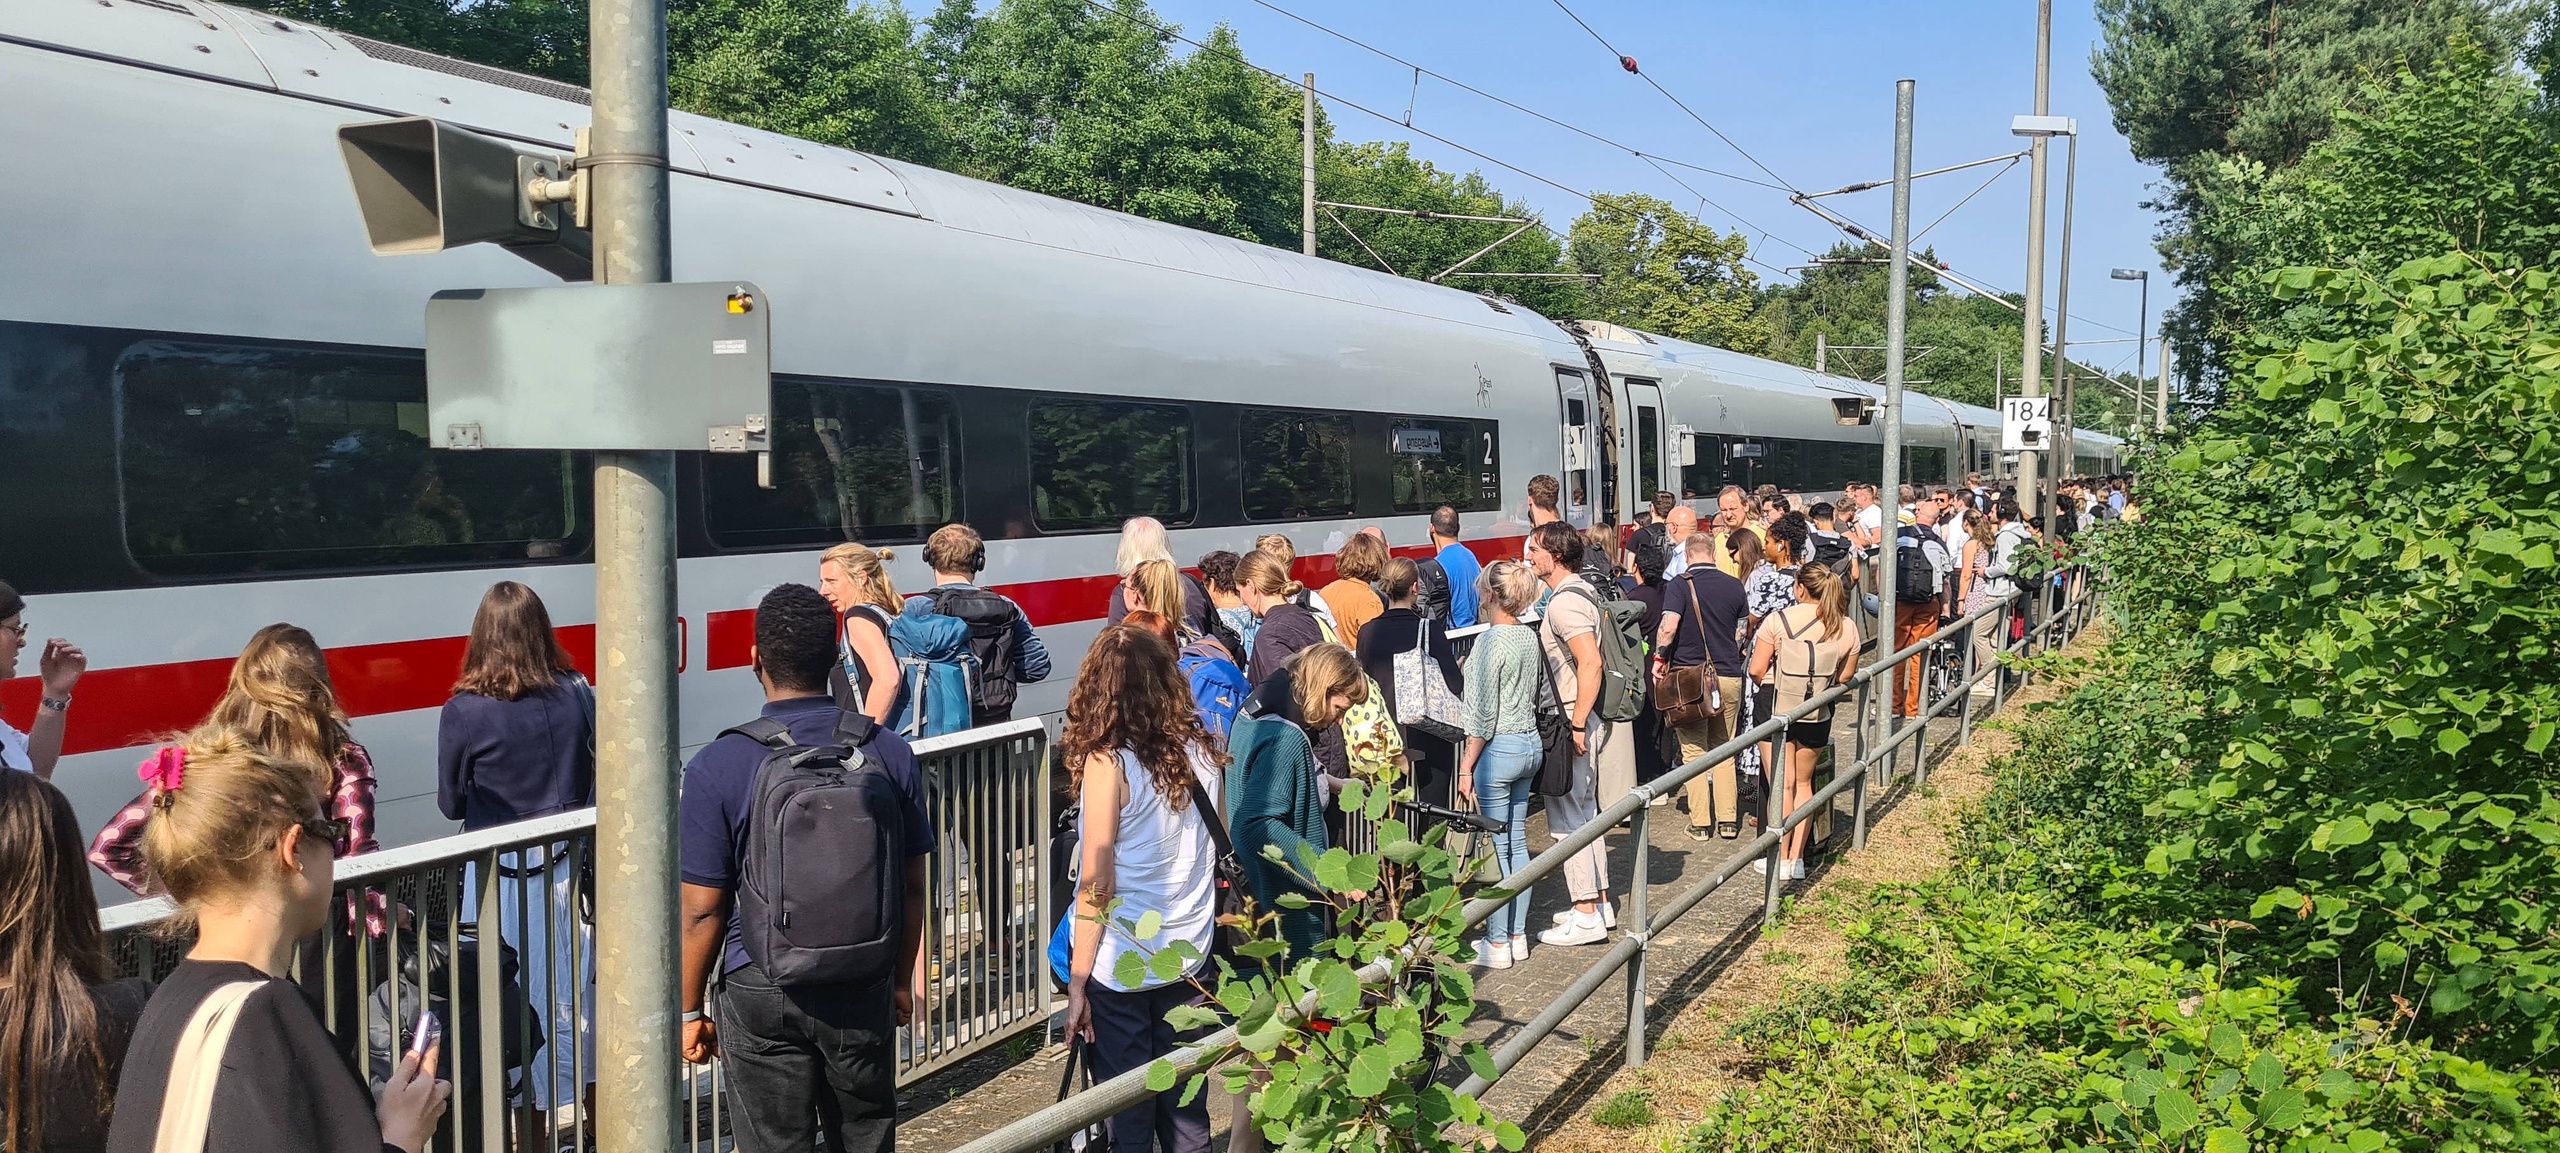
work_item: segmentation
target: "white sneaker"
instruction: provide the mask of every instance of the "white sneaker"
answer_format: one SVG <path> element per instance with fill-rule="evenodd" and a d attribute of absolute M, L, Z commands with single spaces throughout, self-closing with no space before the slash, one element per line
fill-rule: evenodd
<path fill-rule="evenodd" d="M 1571 946 L 1605 942 L 1608 938 L 1608 931 L 1599 918 L 1595 916 L 1586 921 L 1583 916 L 1577 915 L 1564 925 L 1539 933 L 1540 943 L 1553 946 Z"/>
<path fill-rule="evenodd" d="M 1513 959 L 1507 940 L 1497 941 L 1488 939 L 1477 942 L 1479 963 L 1491 969 L 1501 970 L 1512 967 Z"/>
<path fill-rule="evenodd" d="M 1808 878 L 1804 861 L 1799 859 L 1783 861 L 1783 878 L 1789 880 L 1804 880 Z"/>
<path fill-rule="evenodd" d="M 1753 860 L 1752 864 L 1756 873 L 1765 878 L 1768 874 L 1769 866 L 1768 859 L 1764 857 L 1758 857 Z M 1785 874 L 1782 866 L 1781 873 L 1782 880 Z"/>
<path fill-rule="evenodd" d="M 1615 930 L 1618 922 L 1613 903 L 1603 902 L 1599 906 L 1599 912 L 1604 928 Z M 1576 912 L 1571 906 L 1556 913 L 1552 919 L 1552 924 L 1562 928 Z"/>
<path fill-rule="evenodd" d="M 1510 952 L 1515 963 L 1525 963 L 1530 955 L 1529 938 L 1525 935 L 1516 935 L 1510 938 Z"/>

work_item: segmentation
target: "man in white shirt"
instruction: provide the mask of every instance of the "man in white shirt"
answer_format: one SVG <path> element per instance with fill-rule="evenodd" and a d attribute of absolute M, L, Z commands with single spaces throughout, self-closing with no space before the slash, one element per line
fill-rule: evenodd
<path fill-rule="evenodd" d="M 1854 522 L 1845 534 L 1862 550 L 1862 554 L 1870 554 L 1882 541 L 1882 511 L 1876 485 L 1862 482 L 1849 485 L 1848 494 L 1854 509 Z"/>
<path fill-rule="evenodd" d="M 1698 513 L 1685 505 L 1677 505 L 1666 514 L 1663 522 L 1670 559 L 1664 574 L 1664 580 L 1674 579 L 1685 573 L 1687 566 L 1687 541 L 1698 529 Z"/>
<path fill-rule="evenodd" d="M 1941 513 L 1935 526 L 1942 540 L 1952 552 L 1960 549 L 1963 541 L 1967 539 L 1965 524 L 1967 505 L 1948 489 L 1940 486 L 1932 495 Z"/>

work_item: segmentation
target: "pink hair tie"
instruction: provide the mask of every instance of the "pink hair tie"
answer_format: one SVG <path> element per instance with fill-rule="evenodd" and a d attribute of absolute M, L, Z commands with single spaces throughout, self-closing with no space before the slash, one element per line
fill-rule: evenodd
<path fill-rule="evenodd" d="M 162 748 L 139 766 L 137 776 L 148 787 L 155 803 L 164 808 L 170 803 L 173 794 L 182 787 L 185 756 L 183 748 L 173 745 Z"/>

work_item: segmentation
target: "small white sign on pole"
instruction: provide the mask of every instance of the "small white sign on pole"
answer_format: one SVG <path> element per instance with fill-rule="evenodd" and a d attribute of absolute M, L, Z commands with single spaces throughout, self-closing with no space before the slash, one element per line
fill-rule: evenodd
<path fill-rule="evenodd" d="M 2004 452 L 2047 448 L 2052 436 L 2051 413 L 2051 397 L 2034 397 L 2012 396 L 2003 398 L 2000 403 L 2004 419 L 2001 446 Z"/>

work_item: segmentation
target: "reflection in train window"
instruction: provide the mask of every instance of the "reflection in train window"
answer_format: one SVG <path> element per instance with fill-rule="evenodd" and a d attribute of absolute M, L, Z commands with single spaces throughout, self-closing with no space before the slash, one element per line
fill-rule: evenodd
<path fill-rule="evenodd" d="M 456 452 L 430 448 L 423 355 L 154 340 L 127 347 L 115 367 L 122 416 L 119 455 L 127 548 L 144 570 L 161 575 L 210 576 L 313 569 L 549 559 L 582 550 L 581 470 L 571 453 L 520 451 Z"/>
<path fill-rule="evenodd" d="M 1115 528 L 1127 517 L 1148 515 L 1171 525 L 1189 523 L 1195 510 L 1190 412 L 1185 406 L 1041 398 L 1030 405 L 1029 432 L 1034 514 L 1041 527 L 1048 530 Z"/>
<path fill-rule="evenodd" d="M 742 549 L 918 539 L 955 516 L 958 420 L 950 395 L 938 390 L 780 378 L 775 381 L 771 440 L 774 489 L 758 488 L 752 456 L 719 454 L 704 458 L 705 515 L 710 535 L 722 547 Z"/>
<path fill-rule="evenodd" d="M 1444 504 L 1460 512 L 1495 510 L 1501 505 L 1498 421 L 1398 417 L 1391 420 L 1390 441 L 1393 510 L 1406 513 L 1429 513 Z"/>
<path fill-rule="evenodd" d="M 1353 508 L 1351 455 L 1352 421 L 1345 415 L 1248 409 L 1239 418 L 1240 458 L 1245 516 L 1252 520 L 1275 520 L 1347 515 Z"/>

